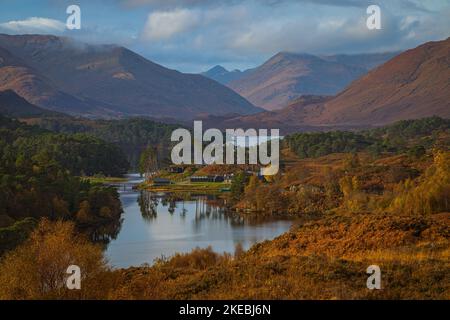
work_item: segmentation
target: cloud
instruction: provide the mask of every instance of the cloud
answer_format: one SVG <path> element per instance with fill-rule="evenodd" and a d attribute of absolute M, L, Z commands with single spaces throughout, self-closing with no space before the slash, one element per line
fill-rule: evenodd
<path fill-rule="evenodd" d="M 0 24 L 0 31 L 9 33 L 18 34 L 43 33 L 47 33 L 58 34 L 64 31 L 66 26 L 65 23 L 58 20 L 40 17 L 31 17 L 24 20 L 18 20 L 5 22 Z"/>
<path fill-rule="evenodd" d="M 197 71 L 216 64 L 222 64 L 230 68 L 242 68 L 253 67 L 280 51 L 303 52 L 317 54 L 354 53 L 396 51 L 414 47 L 426 41 L 442 39 L 449 36 L 450 24 L 447 11 L 420 11 L 413 6 L 408 10 L 402 10 L 410 1 L 387 2 L 382 8 L 382 30 L 369 30 L 366 26 L 367 12 L 363 4 L 368 2 L 359 0 L 333 1 L 334 5 L 327 5 L 331 0 L 305 0 L 293 1 L 285 0 L 271 0 L 272 6 L 268 6 L 269 1 L 248 1 L 230 0 L 226 3 L 233 1 L 234 5 L 224 5 L 156 10 L 157 16 L 173 17 L 161 20 L 153 26 L 153 39 L 163 41 L 142 41 L 139 45 L 139 51 L 159 63 L 174 68 L 180 68 L 185 71 Z M 174 21 L 179 12 L 186 12 L 184 20 Z M 187 4 L 185 1 L 169 0 L 170 3 Z M 136 0 L 155 4 L 159 0 Z M 188 2 L 193 6 L 204 1 L 193 1 Z M 147 33 L 152 28 L 147 25 L 145 29 Z M 277 5 L 284 1 L 286 5 Z M 188 16 L 191 22 L 186 22 Z"/>
<path fill-rule="evenodd" d="M 382 9 L 383 30 L 371 31 L 366 28 L 365 21 L 367 17 L 366 8 L 374 0 L 112 0 L 106 5 L 101 0 L 78 0 L 84 14 L 82 30 L 70 31 L 65 29 L 65 8 L 61 8 L 61 16 L 50 16 L 55 19 L 34 17 L 21 20 L 14 11 L 10 10 L 4 23 L 0 23 L 0 32 L 13 34 L 24 33 L 47 33 L 69 36 L 88 43 L 115 43 L 129 47 L 148 58 L 171 68 L 179 68 L 183 71 L 196 72 L 216 64 L 222 64 L 229 68 L 248 68 L 259 64 L 277 52 L 288 51 L 322 54 L 387 51 L 411 48 L 427 41 L 450 37 L 450 0 L 376 0 Z M 102 15 L 91 15 L 101 9 Z"/>
<path fill-rule="evenodd" d="M 150 13 L 145 24 L 142 34 L 144 39 L 153 40 L 164 40 L 169 39 L 176 35 L 190 30 L 198 25 L 201 21 L 200 13 L 199 12 L 186 9 L 177 9 L 173 11 L 159 11 Z"/>
<path fill-rule="evenodd" d="M 273 6 L 285 4 L 310 4 L 337 7 L 366 7 L 372 4 L 390 4 L 395 1 L 389 0 L 379 0 L 375 2 L 372 0 L 118 0 L 124 5 L 128 7 L 132 7 L 147 6 L 155 8 L 180 8 L 203 7 L 207 7 L 228 6 L 244 4 L 249 5 Z M 419 0 L 396 0 L 395 4 L 400 7 L 421 11 L 428 11 L 425 6 L 426 4 Z"/>
<path fill-rule="evenodd" d="M 271 6 L 284 3 L 291 3 L 310 2 L 320 4 L 342 6 L 359 6 L 368 3 L 370 0 L 252 0 L 254 1 L 248 0 L 122 0 L 121 2 L 128 6 L 139 6 L 172 7 L 181 7 L 216 6 L 244 4 L 253 2 L 253 4 L 267 5 Z"/>
<path fill-rule="evenodd" d="M 382 30 L 369 30 L 366 26 L 366 15 L 330 16 L 325 19 L 317 16 L 304 17 L 303 19 L 286 19 L 282 21 L 268 20 L 255 21 L 247 29 L 240 33 L 236 33 L 227 45 L 235 51 L 250 55 L 265 54 L 269 55 L 282 51 L 301 52 L 319 54 L 346 53 L 369 52 L 389 50 L 396 50 L 410 31 L 410 26 L 405 27 L 405 23 L 399 18 L 385 12 L 382 16 Z M 403 24 L 404 28 L 400 30 L 399 23 Z"/>
<path fill-rule="evenodd" d="M 185 6 L 185 7 L 197 5 L 202 5 L 216 2 L 213 0 L 122 0 L 122 4 L 123 3 L 130 6 L 155 5 L 156 6 Z"/>

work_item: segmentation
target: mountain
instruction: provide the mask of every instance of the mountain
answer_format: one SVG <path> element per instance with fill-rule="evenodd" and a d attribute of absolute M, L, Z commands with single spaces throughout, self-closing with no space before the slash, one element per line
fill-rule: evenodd
<path fill-rule="evenodd" d="M 352 55 L 346 54 L 341 54 L 326 56 L 321 56 L 321 58 L 328 61 L 335 62 L 351 66 L 362 68 L 368 71 L 386 62 L 402 52 L 399 51 L 394 52 L 380 53 L 360 54 L 356 54 Z"/>
<path fill-rule="evenodd" d="M 43 109 L 31 104 L 16 93 L 10 89 L 5 91 L 0 91 L 0 114 L 12 117 L 23 117 L 44 116 L 48 116 L 57 115 L 57 113 L 53 112 Z"/>
<path fill-rule="evenodd" d="M 204 128 L 218 128 L 222 129 L 231 128 L 242 128 L 246 129 L 250 128 L 261 129 L 280 129 L 281 134 L 285 135 L 289 133 L 301 131 L 320 131 L 324 129 L 320 126 L 308 124 L 305 119 L 311 111 L 315 112 L 314 108 L 320 108 L 323 103 L 333 98 L 330 96 L 323 96 L 305 95 L 293 100 L 287 107 L 282 109 L 273 111 L 267 111 L 251 115 L 244 116 L 235 114 L 220 116 L 207 116 L 202 119 Z M 327 129 L 349 129 L 346 127 L 327 127 Z"/>
<path fill-rule="evenodd" d="M 308 122 L 317 124 L 364 125 L 368 124 L 375 125 L 381 125 L 404 119 L 414 119 L 436 115 L 446 118 L 450 118 L 450 38 L 443 41 L 429 42 L 418 47 L 407 51 L 395 57 L 383 65 L 373 70 L 363 77 L 355 81 L 346 89 L 329 101 L 323 104 L 320 113 L 310 113 L 310 116 L 304 119 Z"/>
<path fill-rule="evenodd" d="M 21 59 L 13 55 L 7 50 L 0 46 L 0 91 L 12 90 L 21 96 L 27 99 L 30 103 L 41 106 L 51 110 L 57 109 L 64 112 L 69 112 L 73 109 L 77 110 L 81 113 L 88 113 L 91 109 L 88 104 L 74 97 L 59 90 L 52 84 L 50 80 L 29 66 Z"/>
<path fill-rule="evenodd" d="M 0 34 L 0 58 L 2 70 L 0 78 L 0 89 L 12 89 L 32 103 L 44 108 L 74 114 L 89 115 L 101 117 L 122 116 L 148 116 L 160 118 L 169 117 L 180 119 L 191 119 L 202 113 L 218 115 L 230 113 L 248 114 L 261 111 L 230 89 L 201 75 L 185 74 L 162 67 L 123 47 L 112 45 L 91 45 L 79 43 L 68 38 L 42 35 L 23 35 L 15 36 Z"/>
<path fill-rule="evenodd" d="M 389 124 L 399 120 L 416 119 L 425 117 L 438 116 L 445 118 L 450 118 L 450 37 L 446 40 L 430 42 L 400 54 L 354 82 L 335 97 L 307 97 L 296 100 L 283 109 L 272 112 L 265 112 L 250 116 L 240 116 L 233 119 L 228 119 L 229 123 L 234 122 L 243 127 L 250 127 L 256 123 L 260 127 L 269 126 L 275 123 L 286 132 L 290 132 L 307 128 L 315 128 L 319 130 L 339 128 L 353 128 L 375 126 Z"/>
<path fill-rule="evenodd" d="M 354 80 L 367 73 L 369 69 L 386 61 L 392 57 L 395 53 L 354 55 L 341 55 L 320 57 L 316 55 L 281 52 L 272 57 L 262 65 L 246 73 L 240 78 L 229 83 L 228 86 L 246 98 L 255 105 L 268 110 L 274 110 L 281 109 L 294 99 L 302 95 L 334 95 L 343 89 Z"/>
<path fill-rule="evenodd" d="M 248 71 L 241 71 L 237 69 L 232 71 L 229 71 L 223 67 L 219 65 L 218 65 L 201 74 L 222 84 L 226 85 L 228 84 L 232 81 L 237 80 L 244 76 Z"/>

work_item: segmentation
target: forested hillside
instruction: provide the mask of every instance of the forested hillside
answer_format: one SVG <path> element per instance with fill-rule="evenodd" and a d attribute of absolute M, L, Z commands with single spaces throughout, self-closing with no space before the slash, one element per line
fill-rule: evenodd
<path fill-rule="evenodd" d="M 433 117 L 416 120 L 408 120 L 400 121 L 388 126 L 364 131 L 354 132 L 338 131 L 310 133 L 299 133 L 290 135 L 285 138 L 285 144 L 301 158 L 317 157 L 339 152 L 353 152 L 366 151 L 376 154 L 389 152 L 399 153 L 403 152 L 418 153 L 423 153 L 425 148 L 436 147 L 447 148 L 450 144 L 450 119 L 444 119 L 437 117 Z"/>
<path fill-rule="evenodd" d="M 148 146 L 157 147 L 161 152 L 166 153 L 169 146 L 171 132 L 180 127 L 180 125 L 170 124 L 166 124 L 143 118 L 135 118 L 119 120 L 92 120 L 72 118 L 50 117 L 28 119 L 27 122 L 35 124 L 42 128 L 61 133 L 83 133 L 91 135 L 112 143 L 121 148 L 123 152 L 126 156 L 132 170 L 137 170 L 140 155 Z"/>
<path fill-rule="evenodd" d="M 37 127 L 24 124 L 4 117 L 0 118 L 0 254 L 14 247 L 24 239 L 38 219 L 45 217 L 55 220 L 59 219 L 75 221 L 77 227 L 100 240 L 104 235 L 92 232 L 96 226 L 117 225 L 122 211 L 116 189 L 92 184 L 77 177 L 78 175 L 102 173 L 108 175 L 116 175 L 126 172 L 128 165 L 124 155 L 118 147 L 93 137 L 81 134 L 74 135 L 53 133 Z M 114 232 L 114 228 L 105 230 L 105 233 Z"/>

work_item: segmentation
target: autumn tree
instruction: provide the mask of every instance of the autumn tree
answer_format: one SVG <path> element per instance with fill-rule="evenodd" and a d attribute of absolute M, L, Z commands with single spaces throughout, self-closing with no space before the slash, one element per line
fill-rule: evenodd
<path fill-rule="evenodd" d="M 257 209 L 257 202 L 256 204 L 257 199 L 256 195 L 257 195 L 258 188 L 262 187 L 261 186 L 257 176 L 251 176 L 247 185 L 246 187 L 245 185 L 244 192 L 245 196 L 244 198 L 247 203 L 254 209 Z"/>
<path fill-rule="evenodd" d="M 448 212 L 450 209 L 450 152 L 437 151 L 435 154 L 433 165 L 427 169 L 423 176 L 419 178 L 417 182 L 408 179 L 398 185 L 395 191 L 398 195 L 394 199 L 391 204 L 389 209 L 393 212 L 408 214 L 415 214 L 419 215 L 436 213 L 441 212 Z"/>
<path fill-rule="evenodd" d="M 343 195 L 343 207 L 351 212 L 357 212 L 365 209 L 368 201 L 368 197 L 361 189 L 360 182 L 356 176 L 345 176 L 340 179 L 339 183 L 341 191 Z"/>
<path fill-rule="evenodd" d="M 360 166 L 360 161 L 359 157 L 357 153 L 351 153 L 353 154 L 349 154 L 344 161 L 344 168 L 348 171 L 356 168 Z"/>
<path fill-rule="evenodd" d="M 52 222 L 44 218 L 32 233 L 29 239 L 22 245 L 5 255 L 0 264 L 0 299 L 84 299 L 103 298 L 108 294 L 113 274 L 109 272 L 100 247 L 93 244 L 83 237 L 76 234 L 74 225 L 69 222 Z M 70 290 L 66 288 L 67 268 L 71 265 L 78 265 L 81 270 L 81 290 Z"/>

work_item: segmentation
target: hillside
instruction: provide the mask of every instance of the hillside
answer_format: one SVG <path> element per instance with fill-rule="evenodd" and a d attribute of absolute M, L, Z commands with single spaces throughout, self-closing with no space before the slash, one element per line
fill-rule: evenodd
<path fill-rule="evenodd" d="M 335 95 L 353 81 L 366 73 L 372 68 L 386 61 L 392 57 L 394 53 L 380 54 L 348 55 L 325 56 L 321 57 L 308 54 L 301 54 L 282 52 L 275 55 L 262 65 L 247 72 L 238 79 L 229 83 L 230 87 L 256 105 L 268 110 L 274 110 L 281 109 L 294 99 L 302 95 Z"/>
<path fill-rule="evenodd" d="M 83 101 L 69 94 L 65 93 L 60 90 L 45 76 L 29 66 L 21 59 L 14 55 L 9 51 L 0 46 L 0 91 L 12 90 L 32 104 L 51 110 L 57 110 L 68 113 L 74 113 L 75 109 L 78 114 L 88 114 L 93 111 L 93 108 Z"/>
<path fill-rule="evenodd" d="M 313 114 L 305 120 L 318 124 L 338 124 L 347 125 L 360 124 L 381 125 L 404 119 L 413 119 L 437 115 L 446 118 L 450 117 L 450 38 L 443 41 L 430 42 L 402 53 L 385 64 L 375 69 L 353 83 L 345 90 L 325 104 L 320 114 Z"/>
<path fill-rule="evenodd" d="M 417 119 L 426 117 L 437 116 L 450 119 L 450 38 L 444 41 L 430 42 L 405 52 L 397 56 L 383 65 L 376 68 L 361 78 L 355 81 L 343 91 L 334 97 L 325 97 L 305 96 L 295 100 L 282 109 L 248 116 L 238 116 L 228 120 L 229 125 L 237 124 L 243 127 L 253 127 L 256 123 L 259 127 L 280 128 L 284 134 L 297 131 L 317 130 L 349 129 L 378 126 L 392 123 L 399 120 Z"/>
<path fill-rule="evenodd" d="M 0 114 L 15 118 L 20 117 L 25 117 L 46 116 L 57 115 L 57 113 L 46 110 L 33 105 L 28 102 L 13 91 L 11 90 L 4 91 L 0 91 Z"/>
<path fill-rule="evenodd" d="M 32 103 L 44 108 L 75 114 L 103 117 L 124 115 L 131 116 L 141 115 L 161 118 L 166 117 L 181 119 L 190 118 L 203 113 L 218 115 L 230 113 L 249 114 L 260 110 L 227 87 L 200 75 L 185 74 L 162 67 L 125 48 L 113 45 L 92 45 L 82 44 L 66 38 L 52 36 L 30 35 L 11 36 L 2 34 L 0 38 L 0 56 L 2 63 L 2 75 L 0 79 L 0 89 L 12 89 Z"/>

